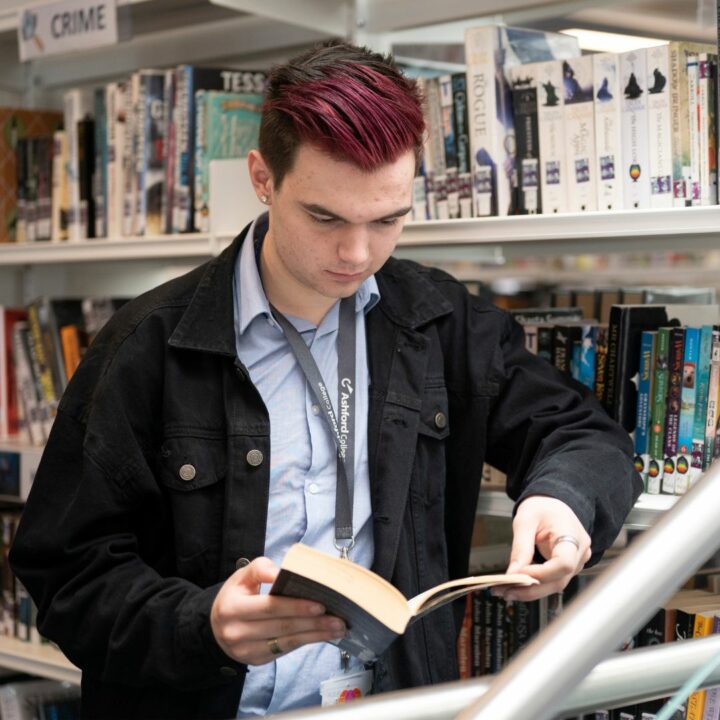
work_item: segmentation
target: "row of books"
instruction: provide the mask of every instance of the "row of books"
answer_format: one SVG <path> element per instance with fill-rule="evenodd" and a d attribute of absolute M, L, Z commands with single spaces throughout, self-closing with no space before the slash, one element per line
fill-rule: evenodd
<path fill-rule="evenodd" d="M 0 718 L 10 720 L 77 720 L 81 717 L 80 706 L 80 687 L 65 682 L 35 679 L 31 676 L 22 674 L 2 678 L 3 682 L 0 686 Z"/>
<path fill-rule="evenodd" d="M 127 300 L 120 298 L 55 299 L 42 296 L 24 308 L 9 308 L 0 306 L 0 437 L 15 438 L 41 446 L 47 439 L 61 395 L 90 342 L 110 317 Z"/>
<path fill-rule="evenodd" d="M 154 235 L 208 230 L 208 168 L 211 160 L 243 157 L 257 145 L 261 110 L 267 76 L 265 72 L 183 65 L 167 70 L 140 69 L 126 80 L 94 89 L 73 88 L 64 95 L 64 114 L 36 111 L 39 116 L 50 118 L 43 133 L 27 133 L 16 119 L 18 134 L 9 141 L 13 157 L 12 200 L 4 200 L 6 221 L 5 240 L 32 241 Z M 4 114 L 16 117 L 31 112 L 6 109 Z"/>
<path fill-rule="evenodd" d="M 715 327 L 720 317 L 717 304 L 667 304 L 663 305 L 612 305 L 608 324 L 584 318 L 579 308 L 530 309 L 510 312 L 524 325 L 527 348 L 591 390 L 608 413 L 633 434 L 636 453 L 635 461 L 648 493 L 684 494 L 720 453 L 720 443 L 717 406 L 720 399 L 720 333 Z"/>
<path fill-rule="evenodd" d="M 415 220 L 515 214 L 557 213 L 717 204 L 716 47 L 679 41 L 621 54 L 601 53 L 583 56 L 567 36 L 512 28 L 488 26 L 466 30 L 465 44 L 466 72 L 421 79 L 428 132 L 422 175 L 415 180 L 413 216 Z"/>

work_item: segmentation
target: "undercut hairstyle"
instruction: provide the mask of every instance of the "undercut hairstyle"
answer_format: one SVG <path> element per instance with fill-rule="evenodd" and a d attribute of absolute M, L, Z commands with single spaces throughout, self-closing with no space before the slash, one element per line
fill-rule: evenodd
<path fill-rule="evenodd" d="M 415 81 L 404 76 L 391 57 L 340 41 L 331 41 L 322 44 L 273 69 L 270 75 L 266 99 L 263 108 L 259 137 L 259 148 L 272 174 L 275 186 L 278 190 L 284 177 L 292 169 L 299 146 L 303 143 L 309 143 L 338 160 L 350 162 L 364 171 L 371 171 L 396 160 L 411 149 L 415 154 L 416 166 L 420 165 L 425 127 L 423 119 L 421 97 Z"/>

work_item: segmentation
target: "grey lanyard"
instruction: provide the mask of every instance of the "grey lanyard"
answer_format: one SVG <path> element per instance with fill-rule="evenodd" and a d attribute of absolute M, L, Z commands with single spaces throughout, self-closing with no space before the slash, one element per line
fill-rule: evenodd
<path fill-rule="evenodd" d="M 355 295 L 340 301 L 337 349 L 338 353 L 338 397 L 339 423 L 334 411 L 327 389 L 319 369 L 308 347 L 295 327 L 278 311 L 271 305 L 273 316 L 283 330 L 292 350 L 321 409 L 336 444 L 337 462 L 337 474 L 335 516 L 335 546 L 345 559 L 354 545 L 353 522 L 354 466 L 355 384 L 356 354 Z"/>

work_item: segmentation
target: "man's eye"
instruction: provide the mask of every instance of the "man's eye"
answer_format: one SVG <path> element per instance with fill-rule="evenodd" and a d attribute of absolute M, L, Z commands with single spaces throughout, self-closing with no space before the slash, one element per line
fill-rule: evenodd
<path fill-rule="evenodd" d="M 377 221 L 379 225 L 391 226 L 397 224 L 398 220 L 398 218 L 388 218 L 390 219 L 385 219 Z"/>
<path fill-rule="evenodd" d="M 335 218 L 310 215 L 313 221 L 319 224 L 327 225 L 337 221 Z"/>

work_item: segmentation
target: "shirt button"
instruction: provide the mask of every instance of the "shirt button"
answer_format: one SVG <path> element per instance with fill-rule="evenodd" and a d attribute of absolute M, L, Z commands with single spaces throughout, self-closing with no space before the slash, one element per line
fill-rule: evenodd
<path fill-rule="evenodd" d="M 252 449 L 247 453 L 246 457 L 247 463 L 253 467 L 257 467 L 262 464 L 264 458 L 263 454 L 260 450 L 256 449 Z"/>
<path fill-rule="evenodd" d="M 435 414 L 434 420 L 435 424 L 438 429 L 444 429 L 447 425 L 447 417 L 443 412 L 439 412 Z"/>
<path fill-rule="evenodd" d="M 316 483 L 312 482 L 308 487 L 309 492 L 312 494 L 317 494 L 319 491 L 319 487 Z"/>
<path fill-rule="evenodd" d="M 194 466 L 190 464 L 185 464 L 180 467 L 179 471 L 179 475 L 182 480 L 188 482 L 192 481 L 196 476 L 196 470 Z"/>
<path fill-rule="evenodd" d="M 237 676 L 238 673 L 236 669 L 228 666 L 222 666 L 219 670 L 221 675 L 228 677 L 232 677 Z"/>
<path fill-rule="evenodd" d="M 247 558 L 242 557 L 238 559 L 235 564 L 236 570 L 242 569 L 250 564 L 250 560 Z"/>
<path fill-rule="evenodd" d="M 316 416 L 320 414 L 320 409 L 319 405 L 315 404 L 314 403 L 311 407 L 312 414 Z"/>

